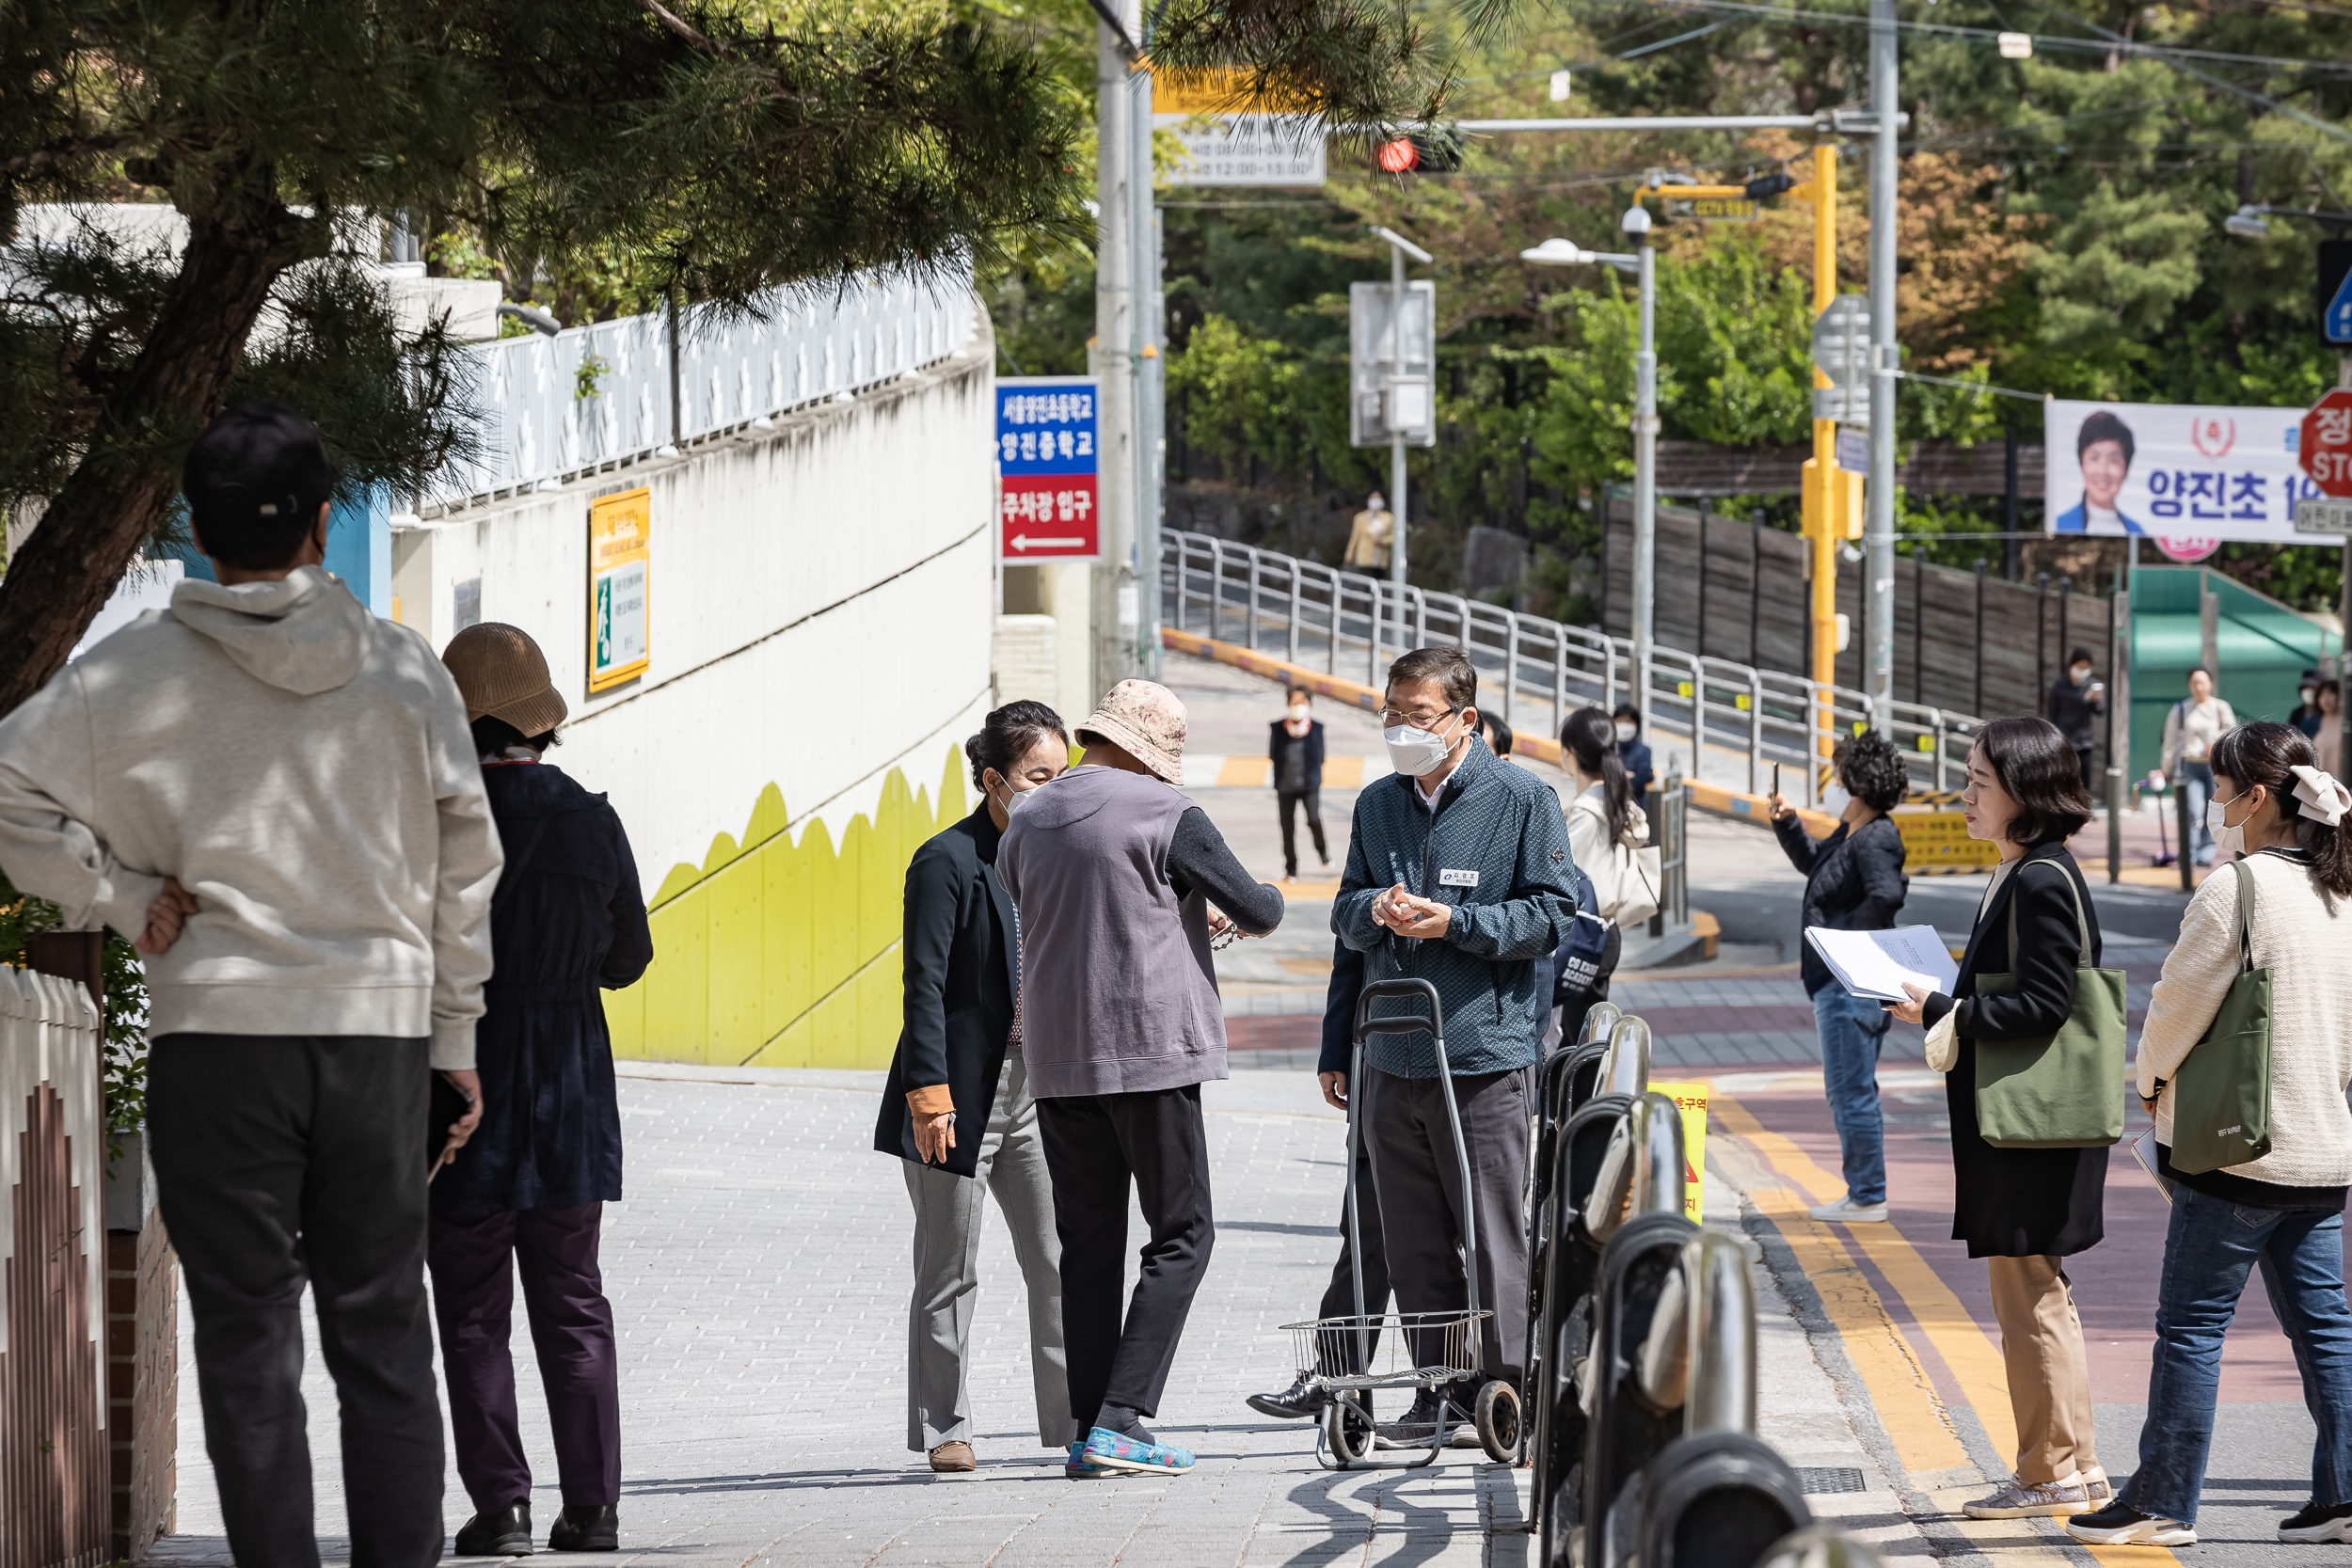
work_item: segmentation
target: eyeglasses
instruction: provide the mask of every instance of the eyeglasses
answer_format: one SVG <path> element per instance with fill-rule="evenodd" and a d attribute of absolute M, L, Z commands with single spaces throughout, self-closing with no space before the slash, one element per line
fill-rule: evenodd
<path fill-rule="evenodd" d="M 1425 730 L 1433 729 L 1446 718 L 1461 710 L 1450 707 L 1432 713 L 1406 713 L 1391 707 L 1382 709 L 1381 717 L 1383 728 L 1408 727 Z"/>

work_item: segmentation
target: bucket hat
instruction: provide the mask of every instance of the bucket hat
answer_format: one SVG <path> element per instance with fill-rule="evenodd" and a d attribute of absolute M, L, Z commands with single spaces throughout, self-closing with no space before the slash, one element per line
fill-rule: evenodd
<path fill-rule="evenodd" d="M 1082 746 L 1096 736 L 1120 747 L 1169 784 L 1182 787 L 1182 754 L 1187 732 L 1186 709 L 1173 692 L 1153 682 L 1133 678 L 1120 681 L 1104 695 L 1094 713 L 1076 729 L 1075 736 Z"/>
<path fill-rule="evenodd" d="M 554 729 L 567 717 L 567 705 L 553 687 L 544 654 L 529 634 L 512 625 L 484 622 L 460 631 L 449 643 L 442 657 L 466 704 L 469 722 L 485 717 L 498 718 L 528 738 Z"/>

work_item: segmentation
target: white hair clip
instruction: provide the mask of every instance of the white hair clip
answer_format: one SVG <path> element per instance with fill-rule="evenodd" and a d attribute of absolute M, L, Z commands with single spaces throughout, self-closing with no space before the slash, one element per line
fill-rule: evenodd
<path fill-rule="evenodd" d="M 2296 781 L 2294 796 L 2302 816 L 2328 827 L 2336 827 L 2352 809 L 2352 793 L 2336 778 L 2323 770 L 2310 766 L 2298 765 L 2290 768 Z"/>

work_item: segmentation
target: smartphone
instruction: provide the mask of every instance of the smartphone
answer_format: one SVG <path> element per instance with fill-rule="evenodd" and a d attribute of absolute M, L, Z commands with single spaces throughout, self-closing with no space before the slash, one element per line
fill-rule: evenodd
<path fill-rule="evenodd" d="M 1772 766 L 1772 795 L 1778 796 L 1781 792 L 1781 765 L 1775 761 Z"/>
<path fill-rule="evenodd" d="M 436 1070 L 431 1075 L 425 1148 L 428 1166 L 428 1184 L 456 1152 L 450 1145 L 450 1127 L 469 1113 L 472 1103 L 443 1072 Z"/>

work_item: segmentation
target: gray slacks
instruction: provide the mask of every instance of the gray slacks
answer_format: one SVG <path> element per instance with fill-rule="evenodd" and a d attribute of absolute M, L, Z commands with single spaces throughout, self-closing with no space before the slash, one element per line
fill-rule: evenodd
<path fill-rule="evenodd" d="M 1069 1408 L 1057 1240 L 1047 1168 L 1022 1055 L 1017 1048 L 1008 1052 L 990 1120 L 982 1138 L 975 1179 L 965 1179 L 934 1167 L 901 1162 L 916 1221 L 913 1244 L 914 1284 L 908 1329 L 908 1447 L 924 1453 L 948 1441 L 969 1441 L 972 1434 L 967 1369 L 971 1323 L 978 1288 L 977 1260 L 985 1201 L 992 1193 L 1002 1211 L 1027 1290 L 1033 1381 L 1041 1444 L 1063 1449 L 1077 1436 Z"/>
<path fill-rule="evenodd" d="M 1377 1188 L 1390 1281 L 1399 1313 L 1457 1312 L 1467 1306 L 1460 1169 L 1447 1111 L 1445 1080 L 1407 1078 L 1367 1068 L 1366 1136 Z M 1533 1110 L 1530 1069 L 1453 1077 L 1474 1191 L 1480 1307 L 1493 1314 L 1481 1323 L 1480 1361 L 1486 1376 L 1518 1383 L 1524 1378 L 1528 1264 L 1525 1210 Z M 1442 1358 L 1438 1336 L 1417 1338 L 1416 1357 L 1425 1366 Z M 1456 1388 L 1464 1402 L 1475 1389 Z"/>

